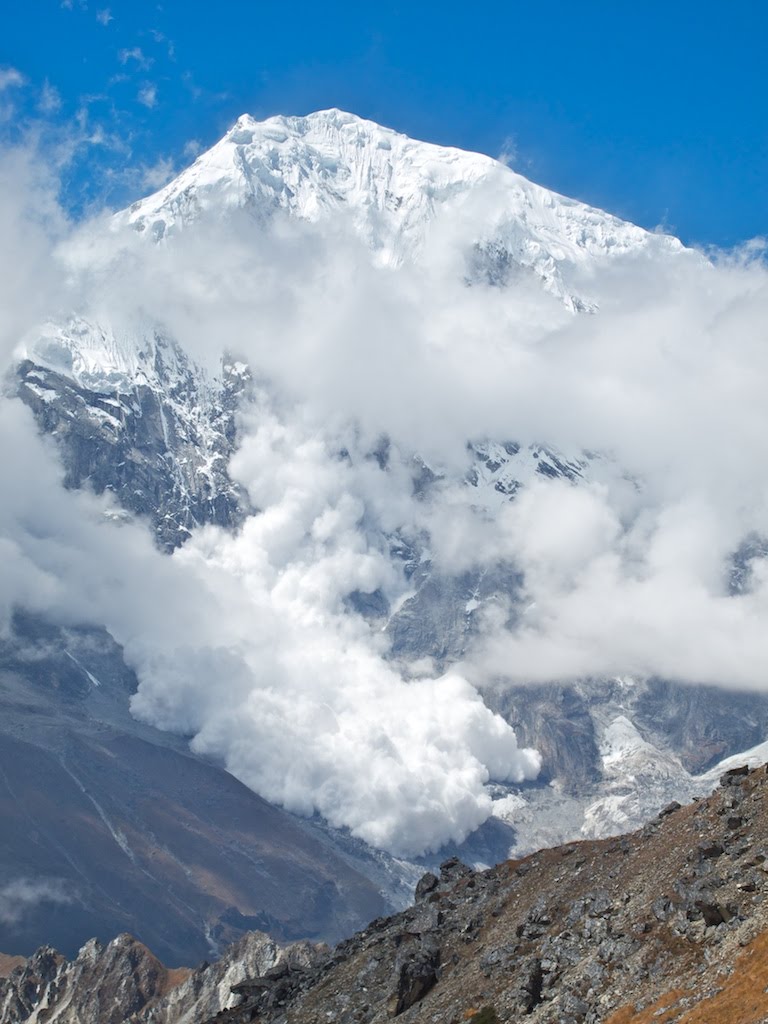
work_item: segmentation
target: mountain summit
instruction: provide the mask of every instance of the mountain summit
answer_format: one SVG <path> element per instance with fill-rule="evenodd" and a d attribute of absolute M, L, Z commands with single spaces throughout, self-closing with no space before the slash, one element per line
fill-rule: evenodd
<path fill-rule="evenodd" d="M 531 268 L 543 281 L 546 288 L 577 309 L 582 304 L 570 294 L 577 268 L 618 255 L 646 252 L 655 257 L 679 252 L 683 246 L 674 238 L 649 232 L 604 212 L 536 185 L 500 162 L 488 156 L 422 142 L 340 110 L 331 109 L 300 117 L 279 115 L 260 122 L 249 115 L 241 116 L 225 137 L 161 190 L 137 203 L 116 218 L 157 240 L 180 231 L 204 214 L 247 207 L 261 223 L 279 209 L 302 221 L 321 222 L 345 216 L 381 265 L 393 266 L 423 258 L 440 227 L 485 257 L 480 270 L 491 283 L 501 283 L 516 268 Z"/>

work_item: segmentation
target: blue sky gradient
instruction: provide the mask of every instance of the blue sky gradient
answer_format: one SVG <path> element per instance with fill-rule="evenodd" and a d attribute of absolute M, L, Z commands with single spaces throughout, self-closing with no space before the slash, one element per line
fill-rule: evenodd
<path fill-rule="evenodd" d="M 662 225 L 689 243 L 731 245 L 768 232 L 768 5 L 760 0 L 611 3 L 606 0 L 456 4 L 449 2 L 382 5 L 237 2 L 89 0 L 32 0 L 5 8 L 0 45 L 0 109 L 5 137 L 42 128 L 44 144 L 74 147 L 64 170 L 65 200 L 75 211 L 104 203 L 118 207 L 147 192 L 220 137 L 239 114 L 303 113 L 333 105 L 349 110 L 423 139 L 511 157 L 512 166 L 531 179 L 649 227 Z"/>

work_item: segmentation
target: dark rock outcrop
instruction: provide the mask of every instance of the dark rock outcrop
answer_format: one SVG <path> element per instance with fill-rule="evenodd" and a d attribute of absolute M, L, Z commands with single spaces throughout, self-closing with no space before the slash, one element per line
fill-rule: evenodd
<path fill-rule="evenodd" d="M 201 1024 L 205 1021 L 225 1024 L 326 1024 L 330 1021 L 382 1024 L 389 1019 L 485 1022 L 530 1020 L 534 1024 L 644 1024 L 730 1020 L 753 1024 L 768 1017 L 768 774 L 764 766 L 745 775 L 739 772 L 711 797 L 674 810 L 645 829 L 618 839 L 587 841 L 549 850 L 478 873 L 452 857 L 423 885 L 420 902 L 394 917 L 380 918 L 333 949 L 302 943 L 281 947 L 264 935 L 245 936 L 216 963 L 188 972 L 169 972 L 139 944 L 125 935 L 105 947 L 89 942 L 72 962 L 46 947 L 0 982 L 0 1024 L 24 1024 L 45 1007 L 59 1024 Z M 728 829 L 725 812 L 737 799 L 744 824 L 737 830 Z"/>

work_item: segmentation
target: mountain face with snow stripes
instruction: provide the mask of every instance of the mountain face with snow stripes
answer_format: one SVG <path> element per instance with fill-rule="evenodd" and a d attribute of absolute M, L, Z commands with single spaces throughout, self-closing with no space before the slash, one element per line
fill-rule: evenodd
<path fill-rule="evenodd" d="M 447 237 L 458 238 L 465 280 L 513 287 L 521 274 L 532 276 L 572 312 L 594 308 L 586 288 L 590 274 L 613 258 L 641 252 L 659 260 L 679 257 L 683 247 L 671 236 L 654 234 L 605 213 L 542 188 L 489 157 L 417 141 L 340 110 L 326 110 L 303 117 L 273 117 L 261 122 L 242 115 L 226 136 L 165 187 L 113 217 L 115 230 L 129 225 L 150 243 L 173 244 L 202 221 L 225 222 L 228 215 L 245 211 L 258 234 L 278 212 L 328 231 L 340 222 L 362 242 L 376 265 L 391 267 L 433 259 Z M 150 518 L 163 545 L 172 549 L 204 522 L 234 526 L 244 514 L 244 496 L 228 481 L 226 463 L 233 450 L 235 405 L 251 371 L 232 358 L 213 374 L 195 363 L 178 340 L 168 337 L 162 326 L 139 317 L 127 328 L 97 321 L 92 314 L 77 313 L 64 323 L 47 324 L 19 350 L 19 393 L 46 432 L 69 441 L 61 446 L 70 485 L 118 491 L 127 510 Z M 578 452 L 539 459 L 538 445 L 519 453 L 514 439 L 504 448 L 493 439 L 481 442 L 469 479 L 483 492 L 509 495 L 532 471 L 570 478 L 584 459 Z M 487 453 L 494 443 L 501 457 Z"/>

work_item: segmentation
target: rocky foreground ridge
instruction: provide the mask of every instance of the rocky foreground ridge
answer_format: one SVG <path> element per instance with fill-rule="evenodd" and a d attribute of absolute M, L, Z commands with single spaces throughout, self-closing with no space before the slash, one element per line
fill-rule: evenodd
<path fill-rule="evenodd" d="M 245 937 L 218 962 L 190 971 L 167 971 L 144 946 L 123 935 L 104 948 L 91 941 L 71 963 L 47 948 L 15 968 L 0 986 L 0 1024 L 53 1021 L 63 1024 L 191 1024 L 197 1022 L 284 1024 L 363 1024 L 391 1019 L 500 1024 L 525 1020 L 563 1024 L 705 1024 L 757 1024 L 768 1019 L 768 780 L 767 766 L 750 771 L 745 767 L 728 771 L 715 795 L 683 807 L 673 803 L 642 829 L 625 837 L 568 844 L 476 873 L 454 858 L 420 880 L 414 905 L 398 915 L 379 919 L 334 949 L 302 943 L 281 947 L 259 932 Z"/>

